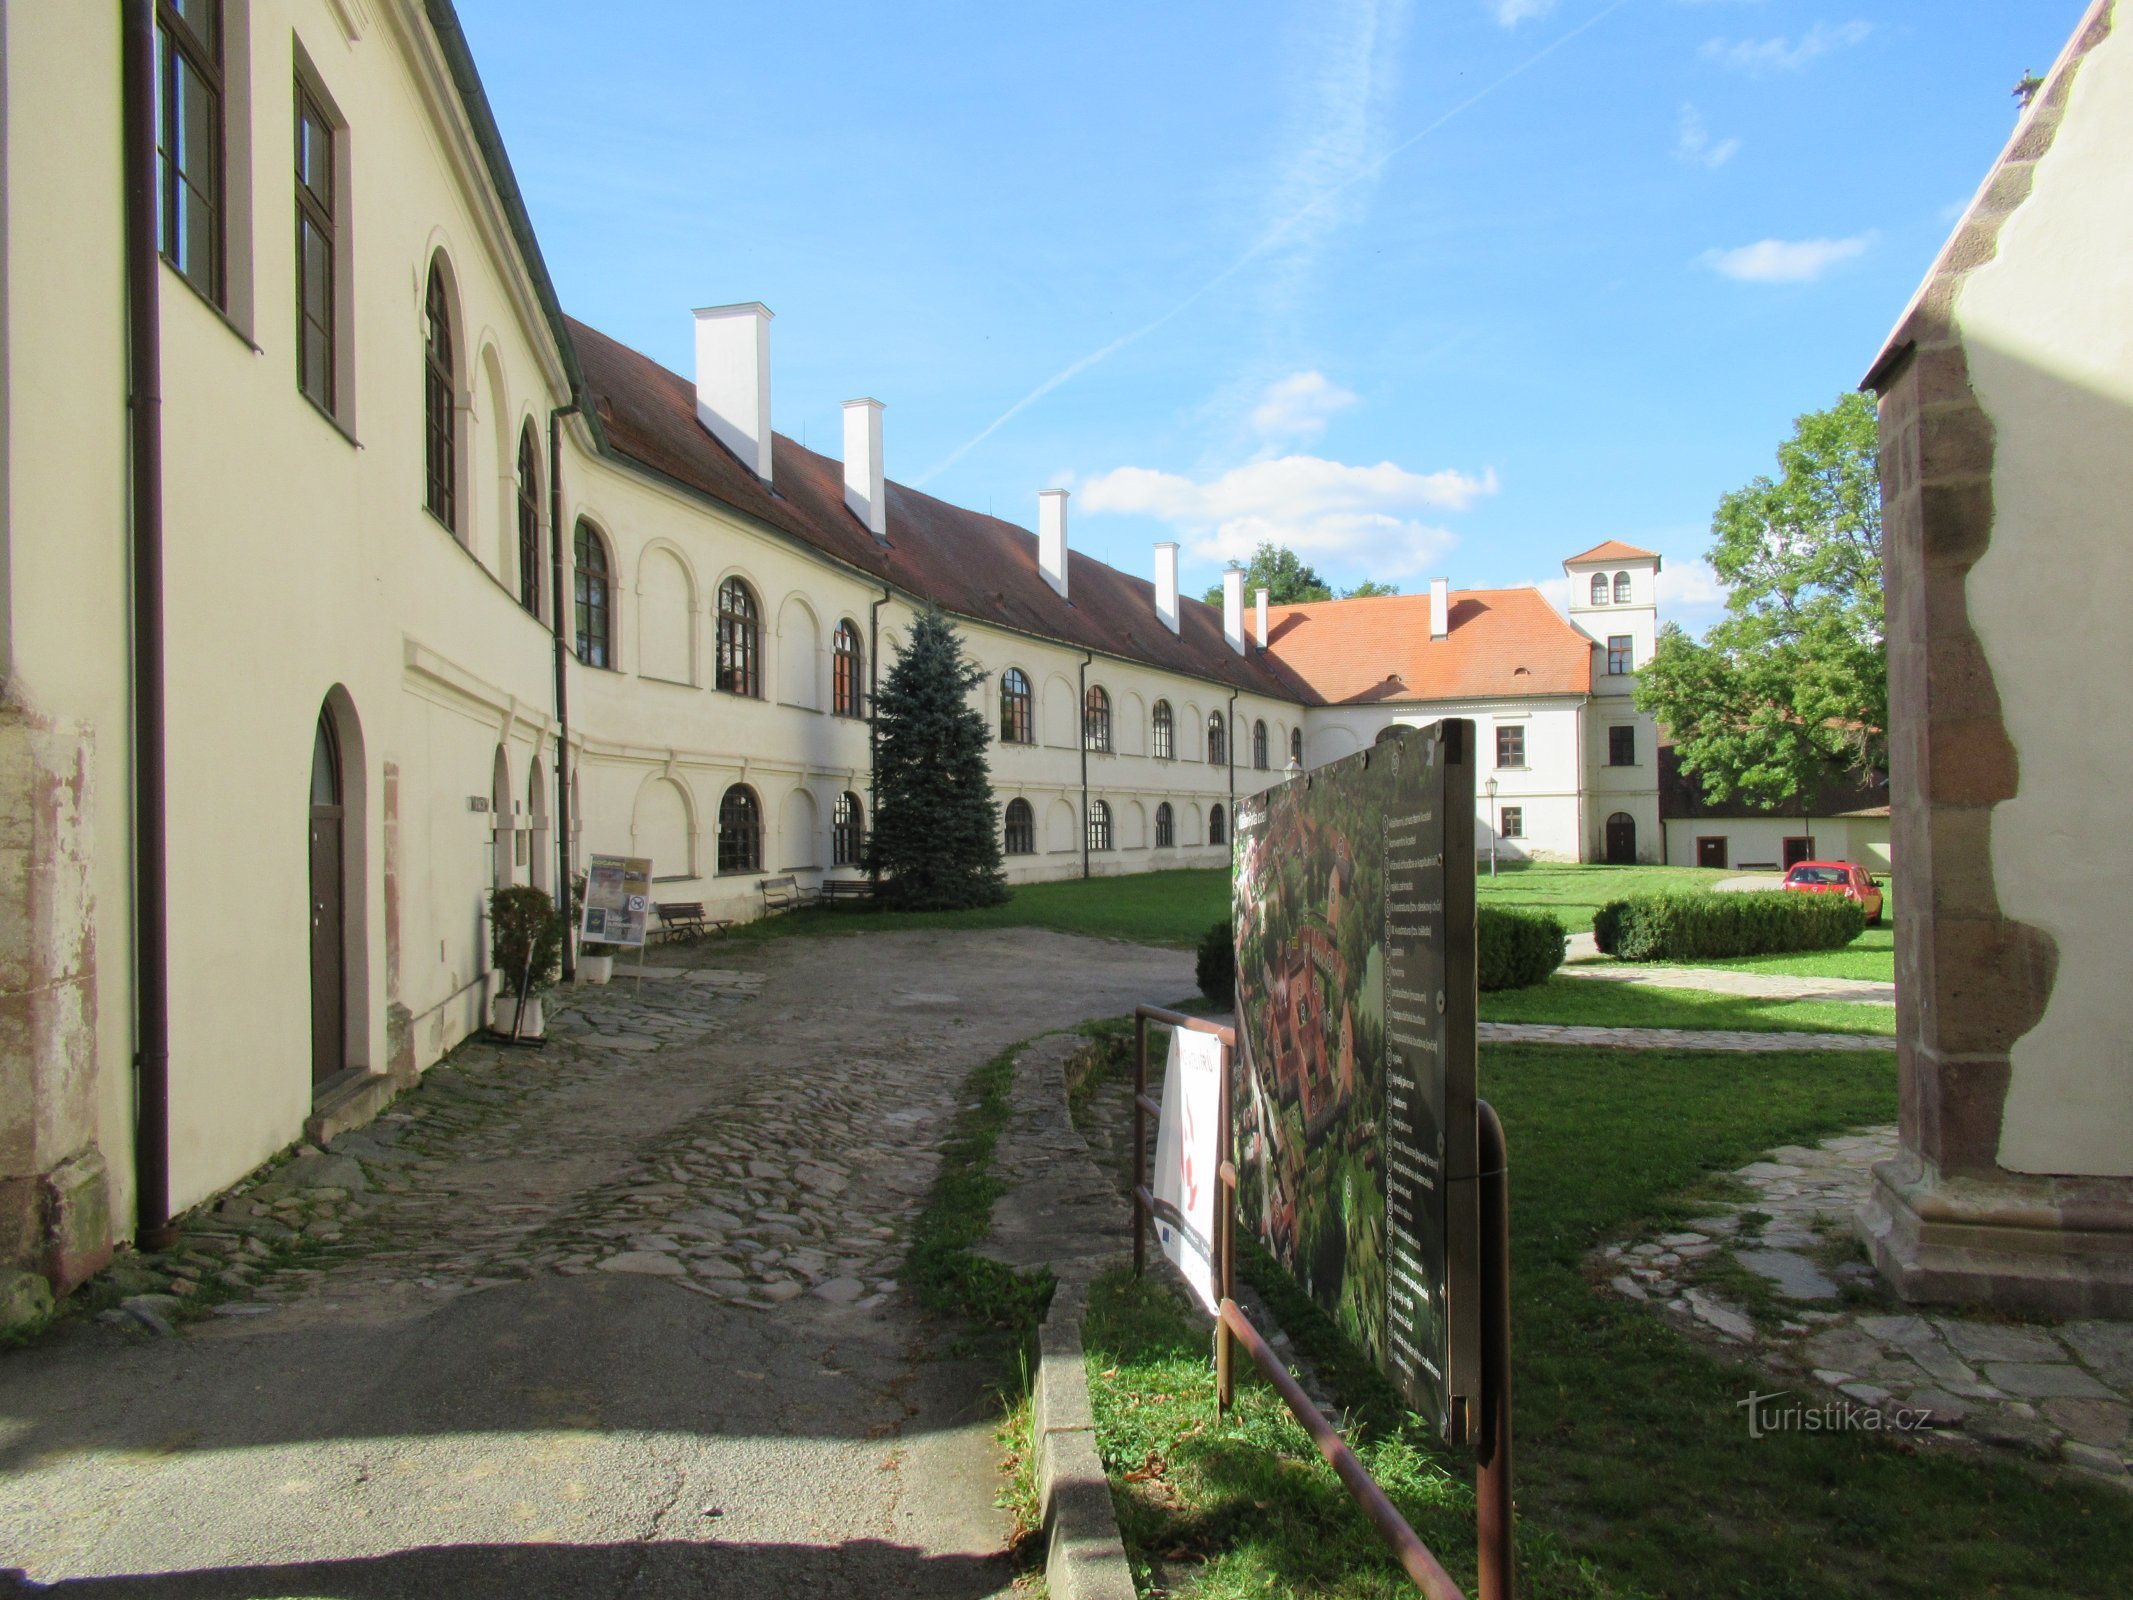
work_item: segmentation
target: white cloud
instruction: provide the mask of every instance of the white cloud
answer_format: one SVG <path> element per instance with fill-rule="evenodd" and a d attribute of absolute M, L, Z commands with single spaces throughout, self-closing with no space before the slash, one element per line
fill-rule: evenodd
<path fill-rule="evenodd" d="M 1537 589 L 1557 612 L 1567 618 L 1571 602 L 1572 579 L 1565 577 L 1528 580 L 1516 586 Z"/>
<path fill-rule="evenodd" d="M 1499 24 L 1507 28 L 1514 27 L 1521 21 L 1546 15 L 1553 10 L 1556 0 L 1491 0 L 1491 8 Z"/>
<path fill-rule="evenodd" d="M 1724 165 L 1740 149 L 1740 139 L 1729 138 L 1713 143 L 1703 117 L 1693 104 L 1684 104 L 1681 109 L 1675 156 L 1684 163 L 1714 168 Z"/>
<path fill-rule="evenodd" d="M 1728 40 L 1714 37 L 1703 45 L 1700 55 L 1729 67 L 1756 75 L 1777 71 L 1794 71 L 1826 53 L 1863 42 L 1872 32 L 1871 24 L 1860 19 L 1833 26 L 1818 22 L 1796 41 L 1782 36 L 1761 40 Z"/>
<path fill-rule="evenodd" d="M 1147 468 L 1123 467 L 1088 478 L 1077 496 L 1082 510 L 1143 515 L 1169 525 L 1180 534 L 1195 560 L 1247 560 L 1261 541 L 1285 545 L 1307 560 L 1360 561 L 1380 579 L 1416 575 L 1456 542 L 1450 531 L 1417 518 L 1424 511 L 1460 511 L 1498 487 L 1493 469 L 1478 477 L 1452 470 L 1417 475 L 1389 462 L 1355 465 L 1307 455 L 1290 455 L 1244 465 L 1200 480 Z"/>
<path fill-rule="evenodd" d="M 1275 381 L 1264 390 L 1249 416 L 1250 426 L 1260 437 L 1269 441 L 1306 441 L 1322 435 L 1332 415 L 1356 403 L 1358 397 L 1351 391 L 1335 383 L 1316 370 L 1304 370 Z"/>
<path fill-rule="evenodd" d="M 1708 560 L 1678 561 L 1662 568 L 1657 580 L 1659 600 L 1663 606 L 1683 608 L 1722 607 L 1728 594 Z"/>
<path fill-rule="evenodd" d="M 1815 281 L 1832 267 L 1863 254 L 1874 241 L 1873 231 L 1846 238 L 1790 241 L 1768 239 L 1734 249 L 1708 249 L 1699 259 L 1702 264 L 1735 281 L 1759 283 L 1801 283 Z"/>

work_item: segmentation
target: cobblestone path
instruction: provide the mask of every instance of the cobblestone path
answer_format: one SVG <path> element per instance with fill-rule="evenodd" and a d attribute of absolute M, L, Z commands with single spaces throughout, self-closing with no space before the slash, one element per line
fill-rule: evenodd
<path fill-rule="evenodd" d="M 1558 969 L 1562 976 L 1586 980 L 1694 990 L 1753 998 L 1893 1004 L 1896 998 L 1894 982 L 1824 977 L 1808 977 L 1758 971 L 1688 966 L 1607 965 L 1573 962 Z"/>
<path fill-rule="evenodd" d="M 1476 1027 L 1480 1043 L 1525 1043 L 1606 1048 L 1766 1053 L 1816 1051 L 1888 1051 L 1895 1046 L 1890 1036 L 1805 1032 L 1770 1032 L 1601 1027 L 1577 1025 L 1483 1022 Z"/>

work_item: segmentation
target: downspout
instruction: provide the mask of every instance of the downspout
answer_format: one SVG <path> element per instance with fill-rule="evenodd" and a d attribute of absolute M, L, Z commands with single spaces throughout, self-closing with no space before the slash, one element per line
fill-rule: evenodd
<path fill-rule="evenodd" d="M 169 1056 L 167 786 L 164 653 L 159 277 L 155 189 L 155 30 L 153 0 L 122 0 L 122 50 L 131 498 L 132 703 L 134 786 L 134 976 L 136 1009 L 135 1238 L 144 1249 L 161 1250 L 173 1240 L 169 1211 Z"/>
<path fill-rule="evenodd" d="M 571 910 L 570 803 L 568 770 L 569 732 L 567 690 L 562 509 L 560 486 L 560 422 L 563 417 L 578 414 L 580 403 L 575 393 L 570 404 L 550 409 L 548 428 L 549 508 L 551 543 L 554 697 L 558 729 L 555 768 L 558 879 L 557 902 L 568 918 Z M 561 947 L 562 979 L 567 984 L 575 979 L 575 950 L 571 930 L 566 928 Z"/>
<path fill-rule="evenodd" d="M 1587 856 L 1590 842 L 1584 831 L 1590 754 L 1586 746 L 1585 715 L 1590 699 L 1589 695 L 1577 703 L 1574 715 L 1575 720 L 1576 762 L 1573 773 L 1575 784 L 1575 808 L 1578 860 L 1582 863 L 1595 858 Z"/>
<path fill-rule="evenodd" d="M 1236 828 L 1236 723 L 1234 708 L 1239 692 L 1232 689 L 1225 714 L 1225 753 L 1228 771 L 1228 809 L 1225 841 L 1234 857 L 1234 840 Z"/>
<path fill-rule="evenodd" d="M 869 809 L 865 824 L 870 831 L 878 819 L 878 730 L 876 706 L 879 682 L 879 616 L 881 608 L 892 600 L 892 588 L 885 583 L 880 597 L 870 604 L 868 664 L 869 686 L 867 710 L 870 770 L 868 802 Z M 870 849 L 867 853 L 870 881 L 878 895 L 880 879 L 879 868 Z"/>
<path fill-rule="evenodd" d="M 1079 741 L 1080 751 L 1080 784 L 1081 798 L 1083 879 L 1091 877 L 1089 837 L 1089 813 L 1087 698 L 1086 669 L 1093 660 L 1093 652 L 1085 651 L 1084 659 L 1078 669 L 1080 687 L 1079 716 L 1082 724 Z"/>

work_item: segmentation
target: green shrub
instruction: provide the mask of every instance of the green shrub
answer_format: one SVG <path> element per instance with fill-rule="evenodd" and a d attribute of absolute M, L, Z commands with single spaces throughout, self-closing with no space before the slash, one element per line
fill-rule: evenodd
<path fill-rule="evenodd" d="M 551 985 L 557 975 L 565 930 L 564 918 L 546 892 L 531 885 L 495 889 L 489 894 L 493 965 L 504 981 L 505 990 L 513 996 L 537 994 Z"/>
<path fill-rule="evenodd" d="M 1479 989 L 1489 992 L 1543 984 L 1562 962 L 1565 945 L 1564 929 L 1557 918 L 1549 914 L 1483 907 L 1477 910 L 1477 964 Z"/>
<path fill-rule="evenodd" d="M 1834 949 L 1853 941 L 1866 926 L 1863 908 L 1843 896 L 1782 891 L 1736 893 L 1676 892 L 1639 896 L 1602 905 L 1594 916 L 1595 941 L 1601 952 L 1629 961 L 1676 961 Z"/>
<path fill-rule="evenodd" d="M 1196 974 L 1199 989 L 1211 1004 L 1223 1010 L 1234 1009 L 1236 972 L 1233 929 L 1230 922 L 1222 921 L 1211 926 L 1201 940 L 1197 951 Z"/>

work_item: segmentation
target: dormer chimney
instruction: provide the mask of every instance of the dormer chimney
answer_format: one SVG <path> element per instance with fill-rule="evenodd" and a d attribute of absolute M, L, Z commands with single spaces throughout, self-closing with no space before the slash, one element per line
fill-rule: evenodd
<path fill-rule="evenodd" d="M 886 542 L 885 478 L 882 423 L 883 403 L 870 397 L 844 402 L 844 502 L 878 542 Z"/>
<path fill-rule="evenodd" d="M 1449 628 L 1448 611 L 1448 578 L 1433 578 L 1430 583 L 1430 627 L 1432 640 L 1442 640 L 1448 637 Z"/>
<path fill-rule="evenodd" d="M 1069 598 L 1067 524 L 1067 503 L 1070 492 L 1061 487 L 1039 491 L 1039 566 L 1044 579 L 1063 598 Z"/>
<path fill-rule="evenodd" d="M 1247 652 L 1243 615 L 1244 572 L 1233 567 L 1223 574 L 1224 624 L 1224 636 L 1230 647 L 1241 656 Z"/>
<path fill-rule="evenodd" d="M 696 393 L 698 421 L 731 450 L 766 484 L 772 480 L 772 451 L 769 328 L 773 313 L 758 302 L 695 310 Z"/>
<path fill-rule="evenodd" d="M 1159 620 L 1176 636 L 1181 632 L 1179 589 L 1179 545 L 1174 542 L 1162 542 L 1155 545 L 1155 567 L 1156 609 Z"/>
<path fill-rule="evenodd" d="M 1262 587 L 1256 590 L 1256 631 L 1258 646 L 1262 651 L 1267 648 L 1269 623 L 1268 614 L 1270 595 L 1269 589 Z"/>

